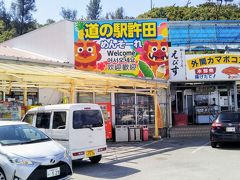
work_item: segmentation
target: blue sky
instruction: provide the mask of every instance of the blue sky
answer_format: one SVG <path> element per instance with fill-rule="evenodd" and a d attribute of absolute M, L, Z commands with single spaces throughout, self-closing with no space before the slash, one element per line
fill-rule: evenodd
<path fill-rule="evenodd" d="M 53 19 L 56 21 L 58 21 L 62 19 L 60 15 L 61 7 L 69 8 L 72 9 L 76 9 L 78 12 L 78 18 L 85 17 L 86 17 L 86 6 L 89 2 L 89 0 L 36 0 L 36 4 L 37 10 L 34 14 L 34 17 L 39 23 L 44 24 L 48 18 Z M 138 15 L 148 11 L 150 8 L 150 0 L 102 0 L 102 6 L 103 10 L 101 14 L 104 18 L 106 13 L 111 11 L 112 12 L 116 10 L 117 8 L 122 6 L 124 9 L 126 17 L 127 16 L 131 16 L 135 17 Z M 186 5 L 187 1 L 188 0 L 152 0 L 154 8 L 155 7 L 159 7 L 170 6 L 176 3 L 177 6 L 182 6 Z M 191 0 L 191 5 L 193 6 L 197 5 L 206 1 L 207 0 Z M 14 0 L 4 0 L 4 1 L 6 5 L 9 9 L 11 2 Z"/>

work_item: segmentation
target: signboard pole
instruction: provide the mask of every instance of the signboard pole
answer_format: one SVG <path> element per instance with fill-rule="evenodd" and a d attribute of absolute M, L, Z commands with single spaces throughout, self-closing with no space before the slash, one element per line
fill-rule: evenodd
<path fill-rule="evenodd" d="M 70 94 L 70 103 L 74 103 L 75 101 L 75 90 L 74 83 L 75 82 L 71 81 Z"/>
<path fill-rule="evenodd" d="M 154 96 L 154 100 L 155 114 L 155 133 L 154 138 L 157 139 L 159 138 L 158 127 L 158 113 L 157 108 L 158 110 L 158 104 L 157 91 L 154 91 L 154 95 L 152 96 Z"/>
<path fill-rule="evenodd" d="M 24 106 L 27 106 L 27 88 L 26 83 L 24 87 L 23 101 Z"/>
<path fill-rule="evenodd" d="M 238 107 L 237 94 L 238 94 L 237 89 L 237 84 L 235 80 L 234 89 L 234 104 L 235 102 L 234 106 L 234 110 L 237 111 L 238 111 Z"/>
<path fill-rule="evenodd" d="M 135 122 L 136 126 L 138 123 L 137 122 L 138 118 L 137 113 L 137 107 L 138 109 L 137 104 L 137 95 L 138 94 L 134 93 L 135 97 Z M 136 87 L 135 90 L 136 92 Z"/>

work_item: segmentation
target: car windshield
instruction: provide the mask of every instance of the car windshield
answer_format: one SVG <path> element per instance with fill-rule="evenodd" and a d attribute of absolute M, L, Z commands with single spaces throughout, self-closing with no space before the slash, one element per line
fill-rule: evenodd
<path fill-rule="evenodd" d="M 226 112 L 228 113 L 221 113 L 219 116 L 219 120 L 222 122 L 240 122 L 240 113 L 230 112 Z"/>
<path fill-rule="evenodd" d="M 18 124 L 16 125 L 12 125 L 0 126 L 0 143 L 3 145 L 12 145 L 21 144 L 34 143 L 51 140 L 49 137 L 42 132 L 36 128 L 29 125 L 22 124 Z"/>

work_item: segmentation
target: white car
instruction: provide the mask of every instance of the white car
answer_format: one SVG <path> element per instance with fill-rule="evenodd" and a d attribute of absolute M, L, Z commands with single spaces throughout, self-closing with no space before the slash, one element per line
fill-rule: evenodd
<path fill-rule="evenodd" d="M 103 154 L 107 149 L 105 130 L 105 125 L 102 113 L 100 106 L 96 104 L 86 103 L 80 103 L 76 104 L 60 104 L 44 106 L 37 107 L 29 110 L 25 116 L 22 121 L 31 124 L 39 129 L 45 133 L 54 140 L 60 143 L 66 148 L 68 149 L 70 153 L 73 160 L 89 159 L 93 163 L 98 163 L 101 159 Z"/>
<path fill-rule="evenodd" d="M 0 180 L 18 180 L 35 179 L 33 180 L 42 179 L 68 179 L 72 174 L 72 162 L 71 158 L 69 154 L 63 146 L 54 141 L 41 131 L 34 127 L 28 124 L 23 122 L 9 121 L 0 121 Z"/>

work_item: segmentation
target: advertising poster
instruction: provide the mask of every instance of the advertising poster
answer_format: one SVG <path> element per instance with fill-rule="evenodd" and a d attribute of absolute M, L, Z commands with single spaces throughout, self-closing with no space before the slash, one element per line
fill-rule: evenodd
<path fill-rule="evenodd" d="M 20 107 L 17 103 L 11 102 L 0 102 L 0 120 L 20 120 L 21 118 L 21 105 Z"/>
<path fill-rule="evenodd" d="M 187 66 L 186 72 L 187 74 L 187 79 L 190 80 L 220 80 L 227 79 L 225 80 L 236 79 L 240 79 L 240 55 L 222 54 L 216 54 L 214 55 L 210 55 L 197 57 L 189 59 L 186 60 Z"/>
<path fill-rule="evenodd" d="M 173 47 L 169 48 L 169 68 L 170 80 L 173 81 L 182 80 L 186 80 L 185 59 L 185 49 L 180 47 Z"/>
<path fill-rule="evenodd" d="M 75 68 L 81 70 L 104 72 L 102 73 L 118 74 L 142 78 L 155 78 L 168 80 L 169 76 L 168 49 L 168 44 L 167 40 L 168 36 L 167 20 L 152 20 L 139 20 L 105 21 L 86 21 L 76 22 L 74 25 L 74 44 Z"/>

